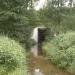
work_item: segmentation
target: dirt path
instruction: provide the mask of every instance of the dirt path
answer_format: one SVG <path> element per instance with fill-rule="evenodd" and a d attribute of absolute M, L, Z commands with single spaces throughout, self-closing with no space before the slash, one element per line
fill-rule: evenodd
<path fill-rule="evenodd" d="M 54 65 L 50 63 L 47 62 L 42 56 L 34 57 L 31 56 L 30 62 L 29 67 L 30 65 L 30 70 L 32 73 L 32 75 L 35 75 L 33 74 L 34 70 L 39 68 L 41 72 L 45 75 L 73 75 L 65 71 L 60 69 Z"/>

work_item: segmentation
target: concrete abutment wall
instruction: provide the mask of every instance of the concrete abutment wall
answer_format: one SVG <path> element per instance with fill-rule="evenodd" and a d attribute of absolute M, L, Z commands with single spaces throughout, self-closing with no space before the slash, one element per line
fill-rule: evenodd
<path fill-rule="evenodd" d="M 38 56 L 38 55 L 42 54 L 42 44 L 45 39 L 45 33 L 47 29 L 46 27 L 38 27 L 34 28 L 32 35 L 31 39 L 32 38 L 35 42 L 35 45 L 31 48 L 31 52 L 34 56 Z"/>

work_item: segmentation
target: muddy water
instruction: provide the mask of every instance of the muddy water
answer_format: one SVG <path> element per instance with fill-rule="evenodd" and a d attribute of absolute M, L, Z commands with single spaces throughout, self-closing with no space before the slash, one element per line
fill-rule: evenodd
<path fill-rule="evenodd" d="M 73 75 L 65 71 L 60 69 L 51 63 L 50 63 L 47 61 L 41 56 L 35 57 L 31 56 L 30 62 L 29 66 L 30 66 L 31 75 Z M 39 69 L 41 73 L 42 74 L 37 73 L 39 74 L 34 74 L 34 71 Z"/>

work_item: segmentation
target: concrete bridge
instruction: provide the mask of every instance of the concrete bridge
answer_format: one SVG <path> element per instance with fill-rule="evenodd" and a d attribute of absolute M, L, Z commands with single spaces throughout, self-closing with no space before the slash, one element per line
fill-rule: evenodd
<path fill-rule="evenodd" d="M 32 35 L 32 37 L 31 37 L 35 42 L 36 43 L 31 49 L 31 54 L 32 52 L 34 56 L 39 56 L 37 55 L 42 54 L 42 44 L 45 39 L 45 35 L 47 28 L 45 27 L 37 27 L 35 28 L 34 29 Z"/>

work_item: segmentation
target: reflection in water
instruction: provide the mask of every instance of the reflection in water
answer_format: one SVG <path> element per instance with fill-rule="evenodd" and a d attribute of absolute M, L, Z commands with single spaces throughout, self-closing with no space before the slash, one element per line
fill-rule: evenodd
<path fill-rule="evenodd" d="M 39 70 L 41 69 L 35 69 L 34 71 L 34 75 L 45 75 Z"/>
<path fill-rule="evenodd" d="M 34 45 L 31 49 L 31 52 L 35 57 L 38 56 L 38 44 Z"/>

